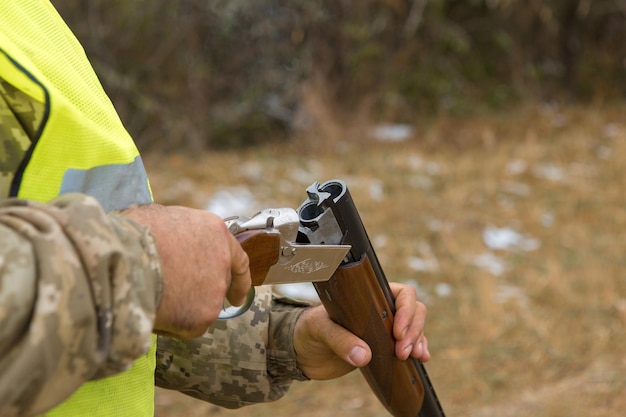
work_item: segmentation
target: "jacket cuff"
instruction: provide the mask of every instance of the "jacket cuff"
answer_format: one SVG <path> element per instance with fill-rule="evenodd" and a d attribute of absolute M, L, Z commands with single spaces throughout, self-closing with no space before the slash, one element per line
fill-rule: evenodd
<path fill-rule="evenodd" d="M 270 324 L 270 341 L 267 361 L 268 367 L 268 373 L 274 377 L 276 381 L 306 381 L 310 379 L 298 368 L 296 354 L 293 344 L 293 340 L 295 325 L 299 317 L 310 304 L 283 297 L 273 296 L 273 303 L 272 314 Z"/>

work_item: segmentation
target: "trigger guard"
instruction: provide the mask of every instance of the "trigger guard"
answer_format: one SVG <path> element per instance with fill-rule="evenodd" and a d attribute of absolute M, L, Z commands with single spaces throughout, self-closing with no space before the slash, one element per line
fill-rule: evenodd
<path fill-rule="evenodd" d="M 243 314 L 248 311 L 254 300 L 255 296 L 255 291 L 254 287 L 251 287 L 246 296 L 244 303 L 240 306 L 231 306 L 223 308 L 218 317 L 218 320 L 225 320 L 234 318 L 239 316 Z"/>

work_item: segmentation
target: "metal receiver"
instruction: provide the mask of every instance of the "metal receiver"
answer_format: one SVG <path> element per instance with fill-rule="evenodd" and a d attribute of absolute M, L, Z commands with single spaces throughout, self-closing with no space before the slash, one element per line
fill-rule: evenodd
<path fill-rule="evenodd" d="M 233 318 L 246 312 L 253 302 L 255 293 L 254 285 L 280 284 L 327 281 L 331 277 L 350 249 L 350 245 L 305 244 L 296 243 L 300 221 L 299 216 L 295 210 L 290 208 L 270 208 L 261 211 L 251 217 L 238 216 L 225 219 L 225 223 L 233 235 L 237 236 L 250 231 L 263 231 L 268 234 L 280 234 L 280 244 L 277 262 L 269 270 L 265 276 L 252 276 L 252 286 L 243 305 L 239 307 L 231 306 L 226 306 L 218 318 L 223 319 Z M 255 258 L 252 253 L 255 248 L 248 248 L 242 244 L 248 253 L 252 263 Z M 250 271 L 255 270 L 253 264 Z"/>

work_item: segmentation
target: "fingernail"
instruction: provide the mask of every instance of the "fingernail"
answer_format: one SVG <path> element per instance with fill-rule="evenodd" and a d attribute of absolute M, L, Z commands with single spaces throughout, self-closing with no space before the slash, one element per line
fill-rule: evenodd
<path fill-rule="evenodd" d="M 408 358 L 411 354 L 413 350 L 414 345 L 412 344 L 410 344 L 405 347 L 404 352 L 406 353 L 407 357 Z"/>
<path fill-rule="evenodd" d="M 421 357 L 424 351 L 424 349 L 423 342 L 419 342 L 417 349 L 417 356 L 420 357 Z"/>
<path fill-rule="evenodd" d="M 363 348 L 359 346 L 355 346 L 350 352 L 348 356 L 351 363 L 353 365 L 358 367 L 363 366 L 365 361 L 366 361 L 367 353 L 364 348 Z"/>

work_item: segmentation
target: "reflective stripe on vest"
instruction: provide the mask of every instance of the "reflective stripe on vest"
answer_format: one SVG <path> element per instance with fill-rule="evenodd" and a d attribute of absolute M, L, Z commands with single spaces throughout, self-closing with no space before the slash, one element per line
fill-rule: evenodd
<path fill-rule="evenodd" d="M 91 67 L 80 45 L 49 1 L 10 0 L 0 2 L 0 77 L 25 94 L 45 105 L 46 113 L 42 118 L 22 163 L 13 180 L 11 195 L 41 201 L 48 201 L 61 193 L 76 191 L 92 194 L 108 209 L 122 209 L 132 204 L 151 202 L 151 195 L 146 175 L 136 147 L 123 126 Z M 128 371 L 113 377 L 86 383 L 72 396 L 45 416 L 141 416 L 152 416 L 154 412 L 154 378 L 156 339 L 154 336 L 152 346 L 148 353 L 137 360 L 134 366 Z"/>
<path fill-rule="evenodd" d="M 64 174 L 60 190 L 60 194 L 79 191 L 95 197 L 99 200 L 106 211 L 125 209 L 131 204 L 151 202 L 150 190 L 146 187 L 147 179 L 145 170 L 141 159 L 138 155 L 130 164 L 111 164 L 98 166 L 87 170 L 75 169 L 67 169 Z"/>

